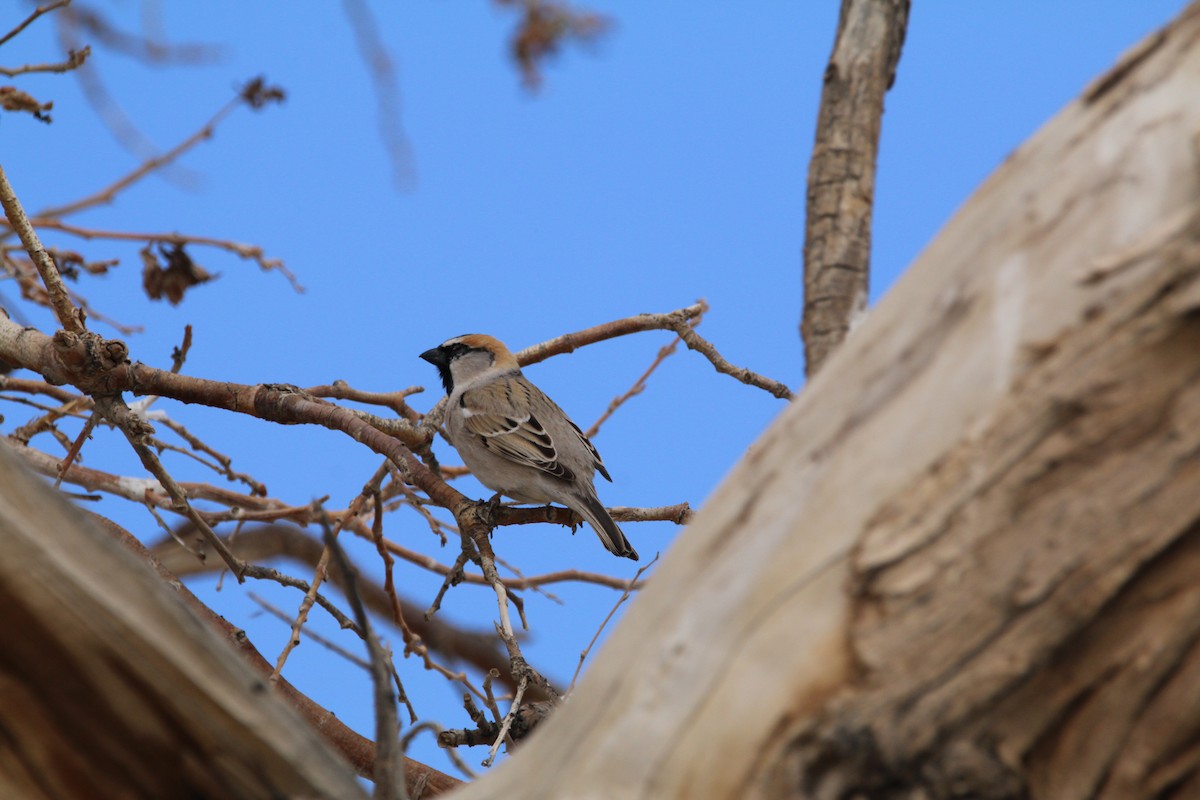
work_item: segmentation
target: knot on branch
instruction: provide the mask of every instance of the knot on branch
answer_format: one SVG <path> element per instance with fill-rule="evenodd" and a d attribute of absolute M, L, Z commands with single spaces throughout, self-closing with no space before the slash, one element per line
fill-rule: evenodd
<path fill-rule="evenodd" d="M 105 339 L 94 333 L 85 331 L 78 333 L 59 329 L 53 336 L 54 363 L 46 365 L 43 375 L 54 384 L 73 384 L 87 393 L 114 394 L 125 389 L 128 382 L 128 349 L 124 342 L 117 340 Z"/>
<path fill-rule="evenodd" d="M 476 746 L 492 744 L 498 736 L 501 725 L 486 718 L 483 714 L 479 713 L 473 720 L 478 726 L 474 729 L 448 729 L 437 734 L 438 745 L 443 748 L 453 748 L 463 746 Z M 528 736 L 539 724 L 553 713 L 556 704 L 547 700 L 542 700 L 521 704 L 512 714 L 511 726 L 506 733 L 515 743 Z"/>
<path fill-rule="evenodd" d="M 321 399 L 311 395 L 295 385 L 287 384 L 261 384 L 254 388 L 252 399 L 254 414 L 262 418 L 271 420 L 281 424 L 299 424 L 315 421 L 303 417 L 297 405 L 305 401 L 332 407 L 332 405 Z"/>

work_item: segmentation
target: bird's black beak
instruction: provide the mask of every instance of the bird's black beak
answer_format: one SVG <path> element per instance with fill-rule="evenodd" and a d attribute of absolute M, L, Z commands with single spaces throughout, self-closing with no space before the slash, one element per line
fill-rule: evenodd
<path fill-rule="evenodd" d="M 420 354 L 420 358 L 441 369 L 447 365 L 447 355 L 444 349 L 439 346 L 428 350 Z"/>
<path fill-rule="evenodd" d="M 453 378 L 450 368 L 450 354 L 445 346 L 439 346 L 421 353 L 419 357 L 437 368 L 441 381 L 448 395 L 453 392 Z"/>

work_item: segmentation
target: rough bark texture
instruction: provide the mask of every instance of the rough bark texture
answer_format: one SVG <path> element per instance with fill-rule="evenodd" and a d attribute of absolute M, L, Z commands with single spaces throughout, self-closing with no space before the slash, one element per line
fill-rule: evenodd
<path fill-rule="evenodd" d="M 462 797 L 720 797 L 1103 798 L 1200 797 L 1200 383 L 1200 7 L 1193 5 L 1164 33 L 1134 52 L 1021 148 L 978 192 L 733 472 L 666 557 L 567 704 L 512 759 L 462 792 Z"/>
<path fill-rule="evenodd" d="M 815 144 L 809 165 L 804 263 L 804 306 L 801 329 L 805 347 L 806 373 L 811 377 L 846 336 L 855 319 L 865 311 L 868 293 L 873 197 L 884 96 L 892 84 L 906 33 L 910 0 L 843 0 L 834 47 L 825 73 Z"/>
<path fill-rule="evenodd" d="M 179 579 L 177 575 L 170 570 L 126 530 L 105 517 L 85 511 L 87 517 L 155 571 L 168 587 L 180 596 L 191 611 L 206 622 L 240 652 L 250 667 L 265 679 L 273 673 L 274 665 L 263 656 L 241 630 L 203 604 Z M 330 711 L 320 706 L 297 689 L 284 677 L 278 676 L 274 687 L 276 694 L 300 713 L 353 768 L 358 775 L 368 779 L 373 776 L 376 762 L 376 744 L 346 726 Z M 427 800 L 461 786 L 461 781 L 413 759 L 404 757 L 403 768 L 408 795 L 415 800 Z"/>
<path fill-rule="evenodd" d="M 156 576 L 31 473 L 0 443 L 0 698 L 0 798 L 211 798 L 364 797 L 352 773 L 295 713 L 267 694 L 267 686 L 211 630 L 204 626 Z"/>

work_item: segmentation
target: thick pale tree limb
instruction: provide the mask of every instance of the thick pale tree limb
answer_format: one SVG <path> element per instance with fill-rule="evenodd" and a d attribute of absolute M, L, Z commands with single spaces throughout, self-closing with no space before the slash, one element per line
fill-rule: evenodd
<path fill-rule="evenodd" d="M 874 185 L 885 93 L 893 83 L 907 28 L 910 0 L 842 0 L 835 43 L 825 74 L 817 126 L 816 140 L 809 165 L 804 254 L 804 304 L 801 331 L 805 346 L 806 374 L 812 377 L 843 339 L 856 319 L 865 312 L 868 294 Z"/>
<path fill-rule="evenodd" d="M 151 568 L 168 587 L 180 596 L 189 609 L 213 628 L 242 654 L 248 664 L 266 681 L 274 671 L 273 665 L 264 658 L 243 631 L 215 613 L 194 596 L 186 586 L 131 534 L 105 517 L 85 511 L 88 518 Z M 371 778 L 375 765 L 375 744 L 346 726 L 331 712 L 320 706 L 297 689 L 281 675 L 273 683 L 274 692 L 295 708 L 349 763 L 361 777 Z M 409 793 L 417 798 L 430 798 L 449 791 L 461 785 L 460 781 L 426 765 L 406 758 L 404 770 Z"/>
<path fill-rule="evenodd" d="M 567 704 L 507 762 L 462 792 L 461 797 L 854 797 L 1103 798 L 1200 796 L 1200 580 L 1200 139 L 1200 6 L 1194 4 L 1164 33 L 1128 58 L 1016 152 L 976 194 L 702 509 L 629 611 Z"/>
<path fill-rule="evenodd" d="M 0 614 L 0 796 L 28 798 L 96 797 L 153 798 L 180 797 L 364 797 L 352 774 L 298 714 L 271 696 L 265 684 L 138 559 L 100 532 L 30 472 L 0 443 Z"/>

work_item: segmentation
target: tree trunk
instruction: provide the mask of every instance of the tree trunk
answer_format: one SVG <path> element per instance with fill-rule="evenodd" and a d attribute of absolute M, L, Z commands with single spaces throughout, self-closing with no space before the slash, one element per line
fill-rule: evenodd
<path fill-rule="evenodd" d="M 462 798 L 487 797 L 1113 797 L 1200 797 L 1200 398 L 1200 7 L 1193 5 L 1173 25 L 1131 53 L 1026 144 L 985 184 L 739 465 L 670 552 L 567 704 L 512 759 L 462 792 Z"/>
<path fill-rule="evenodd" d="M 842 0 L 834 48 L 825 72 L 815 140 L 808 173 L 804 257 L 804 300 L 801 329 L 805 350 L 806 375 L 811 378 L 866 311 L 868 295 L 874 186 L 885 94 L 892 86 L 906 33 L 910 0 Z"/>

